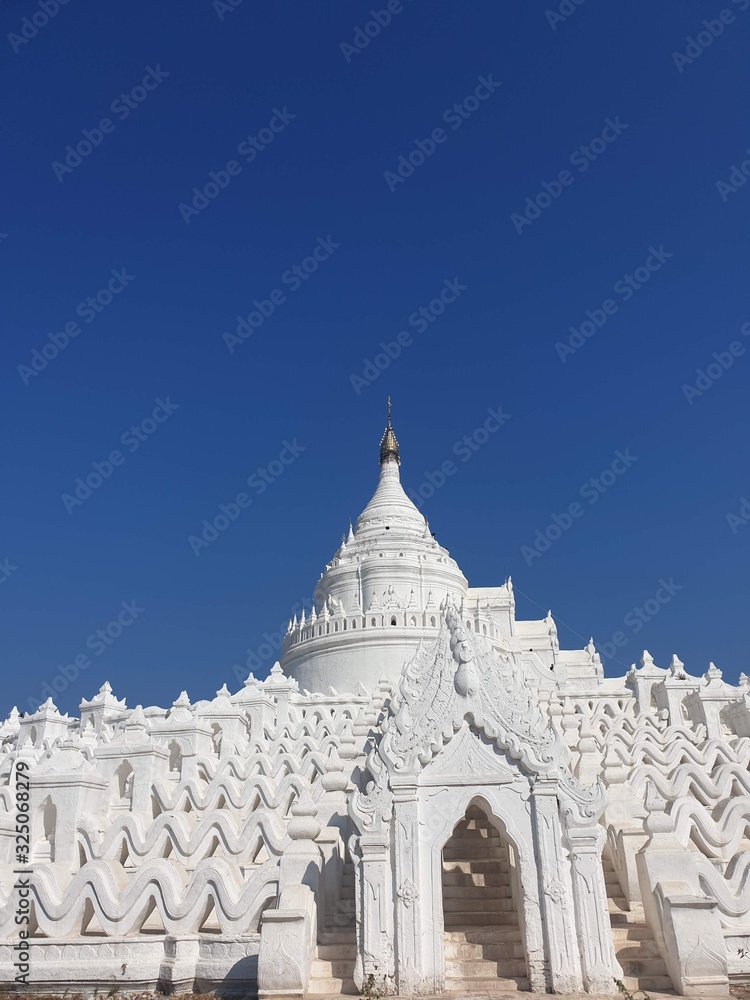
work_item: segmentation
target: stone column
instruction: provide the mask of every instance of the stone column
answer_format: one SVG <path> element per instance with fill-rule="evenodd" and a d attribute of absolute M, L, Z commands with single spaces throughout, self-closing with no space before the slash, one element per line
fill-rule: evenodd
<path fill-rule="evenodd" d="M 318 800 L 319 820 L 325 826 L 335 826 L 343 833 L 346 828 L 347 820 L 347 800 L 346 791 L 349 780 L 345 772 L 345 766 L 333 745 L 326 760 L 325 771 L 320 780 L 324 793 Z"/>
<path fill-rule="evenodd" d="M 586 828 L 569 828 L 566 832 L 566 844 L 570 853 L 576 921 L 584 984 L 587 992 L 603 994 L 615 992 L 613 958 L 612 936 L 601 857 L 605 834 L 601 826 Z"/>
<path fill-rule="evenodd" d="M 575 773 L 581 783 L 585 785 L 595 784 L 602 770 L 602 756 L 597 741 L 596 734 L 589 717 L 583 715 L 580 717 L 578 750 L 580 755 L 576 767 Z"/>
<path fill-rule="evenodd" d="M 558 785 L 556 779 L 538 778 L 533 783 L 531 796 L 536 848 L 542 882 L 543 919 L 546 932 L 547 955 L 551 990 L 556 993 L 583 993 L 583 982 L 577 936 L 575 913 L 572 898 L 573 891 L 568 860 L 564 854 L 557 796 Z"/>
<path fill-rule="evenodd" d="M 318 889 L 322 859 L 321 851 L 315 840 L 321 832 L 321 826 L 316 817 L 318 810 L 309 791 L 305 786 L 291 809 L 293 819 L 289 822 L 287 830 L 291 842 L 286 848 L 280 860 L 279 883 L 280 892 L 287 885 L 301 884 L 306 885 L 315 893 Z"/>
<path fill-rule="evenodd" d="M 316 818 L 317 809 L 308 788 L 304 787 L 291 810 L 293 817 L 287 829 L 291 841 L 281 858 L 279 873 L 279 892 L 276 909 L 265 910 L 262 921 L 258 960 L 258 985 L 260 997 L 304 997 L 308 990 L 310 972 L 317 940 L 317 898 L 323 854 L 314 840 L 321 834 L 321 827 Z"/>
<path fill-rule="evenodd" d="M 417 785 L 414 778 L 399 778 L 391 774 L 391 783 L 394 797 L 393 842 L 394 883 L 396 896 L 394 900 L 396 936 L 395 975 L 398 995 L 409 995 L 435 991 L 434 984 L 425 985 L 423 977 L 423 957 L 422 940 L 424 932 L 419 858 L 418 811 Z"/>
<path fill-rule="evenodd" d="M 374 977 L 376 990 L 386 987 L 386 992 L 392 992 L 394 972 L 394 955 L 392 929 L 393 906 L 389 852 L 389 836 L 387 832 L 364 834 L 359 839 L 360 860 L 357 883 L 358 955 L 354 978 L 360 991 L 364 988 L 370 975 Z"/>
<path fill-rule="evenodd" d="M 548 963 L 546 959 L 547 950 L 540 897 L 540 888 L 537 867 L 537 857 L 533 840 L 529 837 L 528 841 L 515 844 L 519 869 L 518 887 L 520 891 L 521 926 L 530 988 L 531 993 L 546 993 L 548 988 Z"/>
<path fill-rule="evenodd" d="M 164 939 L 164 956 L 159 971 L 158 988 L 166 993 L 192 990 L 197 966 L 200 956 L 200 938 L 198 934 L 179 936 L 167 935 Z"/>

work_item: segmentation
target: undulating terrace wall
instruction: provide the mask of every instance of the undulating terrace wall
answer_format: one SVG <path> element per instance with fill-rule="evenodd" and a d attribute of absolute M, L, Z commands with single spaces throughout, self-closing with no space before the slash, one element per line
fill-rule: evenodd
<path fill-rule="evenodd" d="M 277 898 L 280 859 L 291 843 L 287 829 L 295 803 L 306 801 L 328 827 L 328 855 L 344 851 L 334 820 L 343 805 L 323 787 L 321 776 L 344 769 L 340 756 L 356 759 L 354 730 L 366 728 L 365 707 L 374 722 L 372 699 L 300 694 L 276 667 L 264 684 L 249 678 L 243 690 L 233 697 L 224 687 L 213 701 L 191 705 L 184 692 L 169 711 L 137 708 L 131 711 L 111 696 L 108 684 L 83 710 L 84 725 L 59 713 L 50 701 L 33 717 L 12 716 L 0 731 L 0 981 L 9 985 L 15 977 L 13 944 L 18 942 L 18 878 L 28 885 L 28 930 L 32 936 L 29 986 L 41 990 L 91 986 L 205 988 L 233 981 L 241 988 L 256 988 L 260 916 Z M 19 866 L 15 830 L 18 763 L 28 768 L 30 832 L 28 866 Z"/>

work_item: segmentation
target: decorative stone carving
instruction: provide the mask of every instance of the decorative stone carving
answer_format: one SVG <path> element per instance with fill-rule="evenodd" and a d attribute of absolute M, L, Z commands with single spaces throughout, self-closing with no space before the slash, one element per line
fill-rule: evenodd
<path fill-rule="evenodd" d="M 727 993 L 728 976 L 750 976 L 750 854 L 745 837 L 750 820 L 750 679 L 731 686 L 712 663 L 707 670 L 673 656 L 665 670 L 646 652 L 625 677 L 605 677 L 593 641 L 580 650 L 561 650 L 554 619 L 517 620 L 511 579 L 496 587 L 472 588 L 400 485 L 399 450 L 390 420 L 384 436 L 378 488 L 317 581 L 314 605 L 289 621 L 280 658 L 265 679 L 238 677 L 236 694 L 218 678 L 215 698 L 193 703 L 185 691 L 168 708 L 127 706 L 100 677 L 98 693 L 80 702 L 80 719 L 61 713 L 50 699 L 30 716 L 12 710 L 0 731 L 0 982 L 12 982 L 17 906 L 16 871 L 27 858 L 35 990 L 52 993 L 163 988 L 188 992 L 226 986 L 270 996 L 328 992 L 339 982 L 404 994 L 431 994 L 469 982 L 467 992 L 496 993 L 497 968 L 450 918 L 456 913 L 482 919 L 480 879 L 467 860 L 449 860 L 455 830 L 469 831 L 464 844 L 480 852 L 492 838 L 503 896 L 488 896 L 482 906 L 511 905 L 519 939 L 498 948 L 518 984 L 536 993 L 608 993 L 616 975 L 635 993 L 642 973 L 651 987 L 689 994 Z M 29 851 L 17 850 L 16 795 L 29 794 Z M 617 929 L 634 925 L 638 934 L 623 940 Z M 607 896 L 619 922 L 611 928 Z"/>
<path fill-rule="evenodd" d="M 419 891 L 412 881 L 407 879 L 399 886 L 397 894 L 404 906 L 409 907 L 419 898 Z"/>

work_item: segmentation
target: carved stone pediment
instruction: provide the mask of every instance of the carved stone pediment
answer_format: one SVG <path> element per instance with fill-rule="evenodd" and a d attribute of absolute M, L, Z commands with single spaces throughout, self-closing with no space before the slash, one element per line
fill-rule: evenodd
<path fill-rule="evenodd" d="M 486 640 L 465 628 L 457 607 L 449 600 L 446 607 L 444 624 L 435 643 L 421 646 L 412 661 L 404 667 L 397 695 L 383 724 L 383 735 L 368 762 L 368 769 L 375 779 L 364 793 L 356 792 L 349 806 L 353 819 L 371 829 L 386 824 L 391 802 L 387 791 L 392 778 L 413 777 L 415 781 L 430 781 L 422 772 L 463 734 L 455 749 L 456 763 L 450 764 L 445 756 L 432 773 L 446 775 L 442 768 L 459 766 L 461 753 L 471 750 L 483 781 L 490 775 L 502 778 L 509 773 L 509 761 L 517 762 L 514 769 L 525 776 L 557 781 L 560 807 L 571 825 L 589 824 L 601 814 L 605 801 L 603 784 L 585 786 L 574 776 L 569 766 L 570 753 L 557 731 L 540 708 L 536 694 L 522 662 L 497 652 Z M 470 727 L 489 745 L 480 749 L 465 741 Z M 467 779 L 466 765 L 459 771 Z"/>
<path fill-rule="evenodd" d="M 420 780 L 421 784 L 430 784 L 434 781 L 444 785 L 456 783 L 464 785 L 475 780 L 480 780 L 484 783 L 503 783 L 513 781 L 518 775 L 518 769 L 512 766 L 504 754 L 499 753 L 495 746 L 485 739 L 466 722 L 464 727 L 437 755 L 423 770 Z"/>
<path fill-rule="evenodd" d="M 505 751 L 530 773 L 547 773 L 564 765 L 567 749 L 540 709 L 523 664 L 496 652 L 487 641 L 465 629 L 457 609 L 450 602 L 445 613 L 445 621 L 435 645 L 421 648 L 402 674 L 399 697 L 381 744 L 381 755 L 391 771 L 416 774 L 462 730 L 466 719 L 501 751 Z"/>

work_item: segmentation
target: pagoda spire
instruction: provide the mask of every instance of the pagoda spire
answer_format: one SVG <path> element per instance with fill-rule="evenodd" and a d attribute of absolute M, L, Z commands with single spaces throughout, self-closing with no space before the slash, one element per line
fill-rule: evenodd
<path fill-rule="evenodd" d="M 387 408 L 387 424 L 380 445 L 380 458 L 379 463 L 382 468 L 388 461 L 393 460 L 400 465 L 399 447 L 391 421 L 391 399 L 388 395 Z"/>

